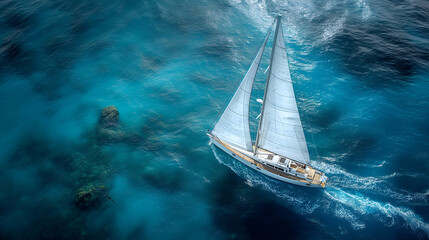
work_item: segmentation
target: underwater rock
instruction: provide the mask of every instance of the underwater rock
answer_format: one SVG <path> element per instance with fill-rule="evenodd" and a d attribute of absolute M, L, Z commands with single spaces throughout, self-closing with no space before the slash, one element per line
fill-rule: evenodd
<path fill-rule="evenodd" d="M 101 115 L 99 119 L 99 123 L 104 127 L 118 126 L 119 122 L 119 112 L 118 110 L 114 105 L 103 108 Z"/>
<path fill-rule="evenodd" d="M 127 138 L 127 134 L 119 129 L 119 111 L 114 105 L 103 108 L 101 115 L 99 119 L 99 124 L 96 131 L 96 138 L 98 142 L 102 144 L 123 142 Z"/>
<path fill-rule="evenodd" d="M 103 144 L 112 143 L 117 143 L 122 142 L 127 138 L 127 134 L 126 133 L 122 131 L 117 129 L 113 129 L 100 127 L 99 129 L 98 127 L 97 138 L 98 142 Z"/>
<path fill-rule="evenodd" d="M 112 159 L 110 154 L 105 152 L 102 146 L 96 144 L 81 150 L 81 152 L 75 154 L 71 159 L 72 168 L 74 169 L 72 176 L 76 179 L 75 182 L 78 188 L 79 187 L 87 185 L 91 183 L 100 182 L 104 183 L 109 177 L 112 173 L 112 169 L 111 164 Z"/>
<path fill-rule="evenodd" d="M 102 112 L 99 118 L 99 122 L 94 131 L 92 131 L 89 137 L 90 140 L 95 140 L 95 144 L 105 145 L 108 144 L 118 144 L 122 143 L 127 144 L 134 146 L 138 146 L 142 144 L 143 138 L 139 133 L 131 131 L 125 128 L 119 122 L 119 111 L 114 105 L 103 108 Z"/>
<path fill-rule="evenodd" d="M 120 143 L 126 144 L 132 146 L 139 146 L 143 144 L 143 138 L 140 134 L 130 131 L 126 131 L 122 130 L 119 128 L 110 128 L 98 127 L 96 133 L 96 138 L 97 144 L 105 145 L 108 144 L 122 144 Z"/>
<path fill-rule="evenodd" d="M 101 194 L 100 188 L 97 188 L 95 185 L 91 184 L 87 184 L 89 185 L 85 185 L 78 189 L 76 196 L 75 202 L 78 207 L 82 209 L 87 209 L 96 206 L 99 198 Z"/>

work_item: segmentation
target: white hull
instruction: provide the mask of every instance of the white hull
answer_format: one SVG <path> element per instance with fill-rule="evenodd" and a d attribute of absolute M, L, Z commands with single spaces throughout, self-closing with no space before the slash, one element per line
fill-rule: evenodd
<path fill-rule="evenodd" d="M 323 186 L 319 184 L 313 184 L 309 182 L 305 182 L 281 176 L 270 172 L 251 163 L 242 158 L 233 152 L 215 139 L 209 134 L 208 134 L 212 143 L 216 145 L 219 148 L 234 158 L 242 163 L 258 172 L 259 172 L 265 175 L 283 182 L 289 183 L 301 186 L 318 188 L 322 188 Z M 252 156 L 248 156 L 250 157 L 254 159 Z"/>

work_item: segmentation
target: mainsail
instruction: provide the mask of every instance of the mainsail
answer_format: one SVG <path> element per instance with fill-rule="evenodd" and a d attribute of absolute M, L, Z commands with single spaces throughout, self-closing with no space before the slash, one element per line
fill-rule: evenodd
<path fill-rule="evenodd" d="M 255 77 L 269 36 L 271 31 L 271 29 L 265 38 L 252 63 L 246 74 L 231 100 L 218 121 L 213 130 L 212 133 L 213 134 L 223 141 L 246 150 L 252 152 L 253 150 L 249 126 L 249 105 L 251 93 Z"/>
<path fill-rule="evenodd" d="M 306 164 L 310 164 L 310 160 L 307 146 L 296 102 L 290 74 L 280 17 L 278 17 L 271 58 L 270 69 L 266 86 L 263 103 L 261 117 L 258 130 L 256 142 L 256 149 L 261 148 Z"/>

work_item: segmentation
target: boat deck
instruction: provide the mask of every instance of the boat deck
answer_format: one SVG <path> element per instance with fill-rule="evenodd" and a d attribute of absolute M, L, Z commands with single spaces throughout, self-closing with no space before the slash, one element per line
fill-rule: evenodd
<path fill-rule="evenodd" d="M 295 169 L 296 172 L 303 174 L 307 174 L 307 177 L 305 179 L 300 177 L 295 176 L 291 174 L 278 169 L 274 166 L 272 166 L 263 163 L 252 158 L 253 153 L 234 147 L 220 140 L 214 136 L 211 136 L 226 148 L 238 156 L 250 163 L 260 168 L 280 176 L 298 181 L 305 183 L 308 183 L 322 186 L 324 188 L 326 183 L 321 181 L 323 173 L 315 169 L 308 165 L 307 164 L 308 171 L 305 170 L 303 163 L 298 163 L 292 160 L 288 159 L 291 163 L 291 167 Z M 268 154 L 275 155 L 275 154 L 263 149 L 260 149 Z"/>

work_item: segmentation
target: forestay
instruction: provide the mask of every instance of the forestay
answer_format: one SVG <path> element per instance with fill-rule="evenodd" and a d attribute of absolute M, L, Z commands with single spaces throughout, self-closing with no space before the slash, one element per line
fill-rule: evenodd
<path fill-rule="evenodd" d="M 296 102 L 289 69 L 282 28 L 280 18 L 278 18 L 271 60 L 271 65 L 264 98 L 260 123 L 258 131 L 257 146 L 275 153 L 306 164 L 310 164 L 309 154 Z"/>
<path fill-rule="evenodd" d="M 266 44 L 271 31 L 271 29 L 268 33 L 256 55 L 251 65 L 242 81 L 231 100 L 213 129 L 212 133 L 221 140 L 237 147 L 239 147 L 248 151 L 253 151 L 253 150 L 249 127 L 249 105 L 251 93 L 254 81 L 263 53 Z"/>

